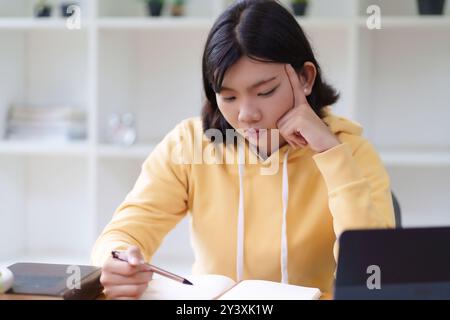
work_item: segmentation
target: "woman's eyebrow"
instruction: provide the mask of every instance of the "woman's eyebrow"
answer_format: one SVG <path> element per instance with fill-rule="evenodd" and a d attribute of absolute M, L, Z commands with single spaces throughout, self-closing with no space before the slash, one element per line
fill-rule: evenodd
<path fill-rule="evenodd" d="M 248 88 L 247 88 L 248 90 L 253 89 L 264 84 L 272 81 L 278 78 L 277 77 L 277 76 L 267 79 L 263 80 L 261 80 L 252 85 Z M 226 87 L 227 86 L 222 86 L 222 90 L 236 91 L 234 89 Z"/>

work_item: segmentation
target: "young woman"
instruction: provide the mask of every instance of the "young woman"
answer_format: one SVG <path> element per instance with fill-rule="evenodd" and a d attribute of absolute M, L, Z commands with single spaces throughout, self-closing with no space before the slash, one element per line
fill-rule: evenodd
<path fill-rule="evenodd" d="M 152 276 L 141 262 L 151 259 L 165 235 L 189 212 L 192 219 L 191 229 L 195 260 L 192 272 L 220 274 L 236 279 L 262 279 L 318 288 L 324 293 L 332 290 L 337 254 L 337 239 L 344 230 L 359 228 L 385 228 L 395 226 L 389 178 L 376 152 L 369 142 L 361 136 L 362 127 L 332 113 L 329 107 L 339 99 L 335 90 L 323 81 L 320 69 L 307 38 L 293 16 L 275 0 L 246 0 L 236 2 L 220 16 L 210 31 L 203 54 L 203 80 L 206 99 L 201 117 L 184 120 L 170 132 L 145 161 L 137 182 L 97 241 L 92 253 L 92 263 L 104 267 L 101 279 L 109 298 L 136 298 L 142 294 Z M 125 250 L 128 262 L 110 259 L 111 250 Z M 226 161 L 211 161 L 197 156 L 209 154 L 212 149 L 213 159 Z"/>

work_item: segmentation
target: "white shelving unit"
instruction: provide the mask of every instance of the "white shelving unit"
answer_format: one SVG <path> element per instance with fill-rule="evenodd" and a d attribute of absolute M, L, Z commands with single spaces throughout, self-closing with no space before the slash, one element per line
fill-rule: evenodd
<path fill-rule="evenodd" d="M 3 132 L 5 114 L 11 104 L 46 105 L 61 104 L 84 108 L 88 114 L 88 140 L 80 143 L 62 144 L 0 141 L 0 210 L 2 230 L 0 234 L 0 255 L 10 261 L 29 257 L 66 257 L 71 255 L 87 263 L 90 247 L 136 180 L 142 163 L 159 140 L 177 123 L 187 117 L 199 115 L 202 100 L 201 55 L 206 36 L 216 17 L 230 1 L 226 0 L 189 0 L 187 7 L 187 16 L 179 18 L 169 17 L 167 7 L 160 18 L 148 18 L 141 0 L 82 0 L 82 29 L 68 30 L 64 19 L 58 16 L 47 19 L 32 18 L 33 0 L 0 0 L 0 132 Z M 450 151 L 450 56 L 450 6 L 447 2 L 446 15 L 437 17 L 417 16 L 415 0 L 380 1 L 369 0 L 311 0 L 308 16 L 297 18 L 311 40 L 326 79 L 341 92 L 341 98 L 334 108 L 335 112 L 359 122 L 365 127 L 367 136 L 378 149 L 391 174 L 393 187 L 402 205 L 404 225 L 409 226 L 450 224 Z M 155 259 L 165 264 L 188 265 L 193 260 L 187 230 L 188 221 L 183 221 L 166 239 Z M 133 112 L 137 120 L 138 140 L 135 146 L 124 148 L 108 144 L 106 119 L 112 112 Z M 382 30 L 366 29 L 366 7 L 371 4 L 379 4 L 382 12 Z"/>

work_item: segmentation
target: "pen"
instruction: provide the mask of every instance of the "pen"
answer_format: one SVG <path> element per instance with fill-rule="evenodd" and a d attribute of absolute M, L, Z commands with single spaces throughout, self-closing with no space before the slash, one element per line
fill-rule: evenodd
<path fill-rule="evenodd" d="M 160 275 L 181 283 L 188 285 L 193 285 L 190 281 L 182 277 L 165 270 L 162 269 L 153 265 L 146 263 L 145 264 L 151 269 L 149 270 Z M 112 257 L 119 260 L 124 261 L 129 261 L 127 259 L 123 257 L 123 252 L 116 251 L 112 251 Z"/>

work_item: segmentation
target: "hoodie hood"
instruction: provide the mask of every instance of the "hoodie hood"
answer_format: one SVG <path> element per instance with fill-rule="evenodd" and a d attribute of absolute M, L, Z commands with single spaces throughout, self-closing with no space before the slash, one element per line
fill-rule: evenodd
<path fill-rule="evenodd" d="M 330 107 L 326 107 L 324 110 L 325 116 L 323 120 L 328 126 L 331 131 L 336 135 L 343 133 L 360 136 L 362 134 L 363 130 L 362 126 L 358 123 L 336 115 L 332 114 Z"/>

